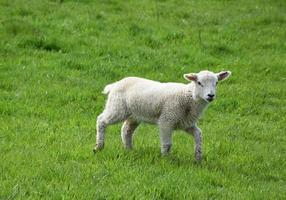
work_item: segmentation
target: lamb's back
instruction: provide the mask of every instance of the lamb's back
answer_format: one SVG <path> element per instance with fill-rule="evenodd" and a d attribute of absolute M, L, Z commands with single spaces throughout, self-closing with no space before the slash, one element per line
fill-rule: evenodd
<path fill-rule="evenodd" d="M 174 101 L 174 105 L 176 103 L 175 96 L 184 90 L 186 86 L 185 84 L 175 83 L 162 83 L 146 79 L 134 77 L 129 77 L 123 79 L 117 83 L 117 91 L 124 97 L 127 106 L 130 111 L 134 117 L 140 120 L 151 122 L 156 122 L 164 106 L 166 106 L 166 102 Z"/>

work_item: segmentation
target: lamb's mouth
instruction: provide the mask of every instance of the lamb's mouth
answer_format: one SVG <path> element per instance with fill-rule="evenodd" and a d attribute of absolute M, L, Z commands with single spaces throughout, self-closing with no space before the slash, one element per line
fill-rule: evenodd
<path fill-rule="evenodd" d="M 206 98 L 201 98 L 204 102 L 209 103 L 213 100 L 210 101 Z"/>
<path fill-rule="evenodd" d="M 212 102 L 215 98 L 207 98 L 205 99 L 209 102 Z"/>

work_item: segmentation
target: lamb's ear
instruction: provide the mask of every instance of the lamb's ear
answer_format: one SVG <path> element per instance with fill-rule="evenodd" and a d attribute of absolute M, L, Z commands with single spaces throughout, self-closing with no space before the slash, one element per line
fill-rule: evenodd
<path fill-rule="evenodd" d="M 227 79 L 231 74 L 231 72 L 229 71 L 222 71 L 216 74 L 218 78 L 219 82 L 220 81 Z"/>
<path fill-rule="evenodd" d="M 197 81 L 198 78 L 196 74 L 194 73 L 190 73 L 188 74 L 184 74 L 184 78 L 189 81 Z"/>

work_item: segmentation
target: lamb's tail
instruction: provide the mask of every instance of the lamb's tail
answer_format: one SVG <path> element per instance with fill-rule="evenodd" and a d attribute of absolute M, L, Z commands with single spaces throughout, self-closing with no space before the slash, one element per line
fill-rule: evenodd
<path fill-rule="evenodd" d="M 104 94 L 109 94 L 113 87 L 114 87 L 115 83 L 110 84 L 106 85 L 103 91 L 101 92 Z"/>

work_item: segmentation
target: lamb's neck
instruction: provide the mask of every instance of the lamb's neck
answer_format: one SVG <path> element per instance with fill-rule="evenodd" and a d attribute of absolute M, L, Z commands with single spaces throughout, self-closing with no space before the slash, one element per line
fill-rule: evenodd
<path fill-rule="evenodd" d="M 202 99 L 197 99 L 199 100 L 194 100 L 194 104 L 198 112 L 201 113 L 208 107 L 209 103 Z"/>
<path fill-rule="evenodd" d="M 195 85 L 192 81 L 192 83 L 188 84 L 185 91 L 184 92 L 184 96 L 185 100 L 184 101 L 188 107 L 194 111 L 196 112 L 194 114 L 200 115 L 207 107 L 209 104 L 208 102 L 201 98 L 196 96 L 195 89 Z"/>

